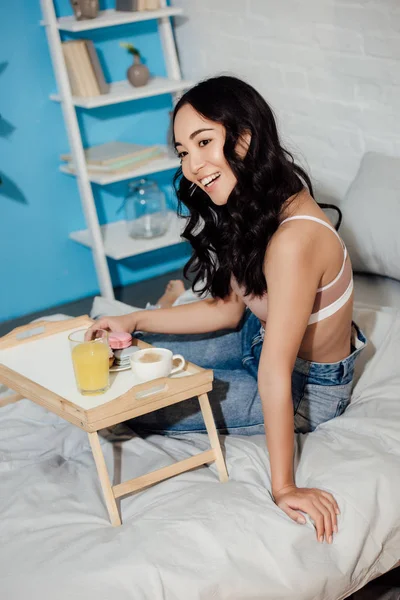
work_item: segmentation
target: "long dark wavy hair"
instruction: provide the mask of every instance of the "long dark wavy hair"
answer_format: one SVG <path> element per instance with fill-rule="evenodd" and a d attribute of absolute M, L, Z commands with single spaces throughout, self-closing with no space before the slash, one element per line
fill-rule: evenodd
<path fill-rule="evenodd" d="M 267 245 L 280 224 L 283 204 L 291 197 L 299 193 L 306 186 L 313 197 L 313 189 L 310 179 L 306 172 L 294 162 L 293 156 L 281 145 L 273 112 L 264 99 L 252 86 L 237 78 L 229 76 L 219 76 L 200 82 L 184 94 L 176 105 L 172 116 L 172 139 L 175 148 L 173 127 L 177 113 L 184 105 L 189 104 L 202 116 L 224 126 L 226 133 L 223 153 L 236 178 L 237 182 L 225 205 L 217 207 L 200 187 L 192 185 L 179 168 L 173 181 L 178 200 L 178 215 L 188 220 L 182 236 L 191 243 L 193 253 L 184 268 L 184 276 L 189 280 L 188 273 L 195 274 L 191 287 L 202 294 L 208 293 L 215 298 L 225 298 L 231 291 L 230 283 L 232 274 L 247 294 L 262 296 L 267 290 L 267 283 L 262 269 Z M 244 158 L 239 157 L 235 150 L 240 137 L 247 132 L 251 134 L 250 145 Z M 321 208 L 332 208 L 338 211 L 339 217 L 336 229 L 340 226 L 342 215 L 340 209 L 334 205 L 318 203 Z"/>

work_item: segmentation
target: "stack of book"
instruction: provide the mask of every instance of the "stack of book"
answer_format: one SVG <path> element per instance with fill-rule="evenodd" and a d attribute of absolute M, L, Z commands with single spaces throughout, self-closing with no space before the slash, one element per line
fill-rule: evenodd
<path fill-rule="evenodd" d="M 100 64 L 96 50 L 91 40 L 78 39 L 67 41 L 62 43 L 62 47 L 69 79 L 73 96 L 88 97 L 97 96 L 101 94 L 107 94 L 110 86 L 106 83 L 103 71 Z"/>
<path fill-rule="evenodd" d="M 125 171 L 134 170 L 162 157 L 166 156 L 166 151 L 164 147 L 156 146 L 147 146 L 116 141 L 89 147 L 84 150 L 87 168 L 89 172 L 113 174 L 121 173 Z M 68 168 L 73 172 L 74 170 L 71 154 L 61 155 L 61 160 L 67 161 Z"/>

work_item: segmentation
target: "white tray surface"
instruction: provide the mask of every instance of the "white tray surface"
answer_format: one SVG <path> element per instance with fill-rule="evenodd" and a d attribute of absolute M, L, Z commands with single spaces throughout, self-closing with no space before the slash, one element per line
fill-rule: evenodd
<path fill-rule="evenodd" d="M 135 385 L 141 384 L 131 370 L 114 373 L 110 373 L 110 388 L 103 394 L 92 396 L 84 396 L 77 391 L 71 357 L 68 334 L 83 328 L 80 327 L 27 342 L 17 346 L 0 350 L 0 363 L 53 392 L 65 399 L 86 410 L 103 405 L 125 393 Z M 185 371 L 172 376 L 173 378 L 191 375 L 199 371 L 195 369 Z M 150 389 L 157 386 L 157 380 L 148 383 Z"/>

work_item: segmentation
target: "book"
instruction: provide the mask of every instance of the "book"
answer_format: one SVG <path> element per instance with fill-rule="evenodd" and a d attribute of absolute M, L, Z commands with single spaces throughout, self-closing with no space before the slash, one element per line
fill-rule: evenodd
<path fill-rule="evenodd" d="M 80 96 L 85 96 L 85 92 L 84 81 L 78 68 L 79 57 L 75 53 L 75 41 L 71 40 L 72 41 L 64 42 L 62 43 L 63 51 L 65 59 L 65 62 L 71 86 L 71 90 L 73 95 Z"/>
<path fill-rule="evenodd" d="M 89 56 L 89 54 L 86 43 L 86 40 L 80 39 L 82 40 L 76 40 L 76 47 L 79 54 L 81 71 L 83 72 L 83 76 L 85 81 L 85 88 L 87 93 L 89 97 L 94 96 L 100 95 L 100 91 L 94 71 Z"/>
<path fill-rule="evenodd" d="M 89 173 L 106 174 L 117 174 L 122 173 L 128 171 L 133 171 L 154 161 L 154 160 L 158 160 L 164 155 L 157 155 L 143 159 L 139 159 L 135 161 L 128 163 L 118 168 L 107 168 L 96 165 L 91 165 L 87 164 L 87 168 Z M 72 173 L 76 173 L 72 162 L 68 162 L 67 165 L 68 170 Z"/>
<path fill-rule="evenodd" d="M 109 84 L 105 80 L 104 74 L 94 45 L 92 40 L 83 40 L 86 46 L 89 57 L 90 62 L 95 76 L 100 94 L 105 94 L 109 93 Z"/>
<path fill-rule="evenodd" d="M 105 82 L 104 74 L 99 61 L 96 50 L 91 40 L 72 40 L 62 43 L 62 47 L 73 96 L 89 97 L 101 94 L 105 94 L 109 92 L 109 84 Z"/>
<path fill-rule="evenodd" d="M 148 10 L 155 10 L 160 8 L 160 4 L 159 0 L 145 0 L 145 9 Z"/>
<path fill-rule="evenodd" d="M 71 40 L 62 43 L 64 55 L 66 59 L 66 66 L 71 85 L 71 90 L 75 96 L 87 97 L 91 95 L 91 91 L 87 84 L 86 75 L 85 71 L 83 68 L 81 59 L 83 55 L 79 49 L 80 40 Z"/>
<path fill-rule="evenodd" d="M 71 42 L 71 51 L 74 63 L 74 66 L 77 78 L 79 82 L 79 87 L 81 91 L 81 97 L 88 97 L 91 95 L 87 83 L 85 71 L 82 64 L 81 59 L 81 53 L 76 39 L 73 44 Z"/>
<path fill-rule="evenodd" d="M 62 49 L 66 66 L 68 76 L 70 84 L 71 92 L 73 96 L 81 96 L 81 91 L 74 63 L 74 59 L 72 55 L 71 48 L 70 44 L 67 41 L 62 44 Z"/>
<path fill-rule="evenodd" d="M 127 159 L 121 161 L 117 161 L 104 165 L 95 164 L 87 163 L 87 168 L 90 170 L 104 172 L 115 171 L 119 171 L 131 168 L 134 168 L 137 164 L 141 163 L 142 164 L 155 159 L 158 159 L 166 155 L 166 153 L 163 149 L 159 148 L 155 148 L 147 153 L 133 158 Z M 68 166 L 73 166 L 72 161 L 68 161 Z"/>
<path fill-rule="evenodd" d="M 123 11 L 132 12 L 137 11 L 138 0 L 116 0 L 116 11 Z"/>
<path fill-rule="evenodd" d="M 92 146 L 84 149 L 84 152 L 87 164 L 103 166 L 114 162 L 118 160 L 120 161 L 134 157 L 141 157 L 147 153 L 151 149 L 157 148 L 163 152 L 165 151 L 159 146 L 149 146 L 117 141 L 113 141 L 104 144 Z M 61 160 L 68 161 L 72 160 L 71 154 L 61 154 Z"/>

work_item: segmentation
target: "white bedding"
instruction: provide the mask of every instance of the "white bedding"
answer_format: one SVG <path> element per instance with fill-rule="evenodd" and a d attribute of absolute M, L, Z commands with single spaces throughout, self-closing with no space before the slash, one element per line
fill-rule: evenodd
<path fill-rule="evenodd" d="M 332 492 L 340 504 L 339 532 L 331 545 L 317 543 L 312 522 L 297 526 L 271 500 L 268 456 L 263 436 L 223 438 L 230 480 L 225 485 L 218 482 L 214 465 L 177 476 L 121 501 L 123 525 L 117 529 L 110 526 L 86 433 L 26 400 L 0 409 L 0 572 L 1 600 L 109 600 L 113 598 L 120 600 L 341 600 L 373 577 L 390 569 L 400 558 L 400 365 L 400 310 L 387 308 L 375 309 L 357 304 L 354 318 L 367 334 L 370 343 L 359 359 L 352 401 L 344 415 L 319 427 L 314 433 L 297 437 L 297 484 L 322 488 Z M 118 445 L 101 439 L 109 470 L 118 482 L 154 470 L 207 448 L 207 437 L 197 434 L 179 438 L 151 436 L 144 440 L 136 436 Z"/>

